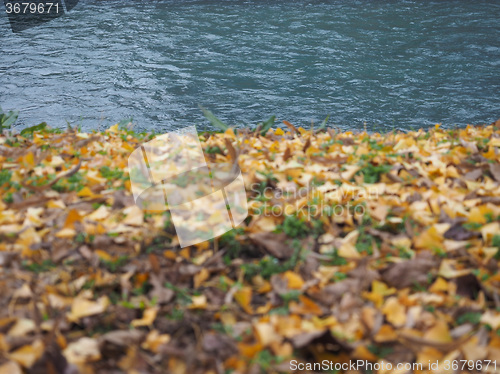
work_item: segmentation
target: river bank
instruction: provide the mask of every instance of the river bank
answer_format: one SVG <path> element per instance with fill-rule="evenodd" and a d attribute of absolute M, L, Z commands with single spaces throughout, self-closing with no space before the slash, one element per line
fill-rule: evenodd
<path fill-rule="evenodd" d="M 320 362 L 347 363 L 358 359 L 373 363 L 422 363 L 421 373 L 446 373 L 446 367 L 427 367 L 431 363 L 462 359 L 474 361 L 475 368 L 500 357 L 500 153 L 500 122 L 451 130 L 442 128 L 381 134 L 305 130 L 286 122 L 286 130 L 253 131 L 229 129 L 222 133 L 206 133 L 199 136 L 206 157 L 216 163 L 238 160 L 246 185 L 249 216 L 242 225 L 219 238 L 181 249 L 169 213 L 146 213 L 136 206 L 131 195 L 127 159 L 137 146 L 155 137 L 115 125 L 103 132 L 57 131 L 43 126 L 15 135 L 0 135 L 0 351 L 0 373 L 70 372 L 70 367 L 83 373 L 121 372 L 184 373 L 274 373 L 291 371 L 291 364 Z"/>

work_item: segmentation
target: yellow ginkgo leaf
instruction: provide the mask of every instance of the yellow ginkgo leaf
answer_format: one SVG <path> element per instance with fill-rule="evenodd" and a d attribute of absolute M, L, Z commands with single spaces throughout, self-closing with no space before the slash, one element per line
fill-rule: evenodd
<path fill-rule="evenodd" d="M 119 124 L 116 124 L 112 126 L 107 129 L 106 132 L 111 133 L 118 133 L 119 130 L 118 129 Z"/>
<path fill-rule="evenodd" d="M 14 326 L 9 330 L 8 335 L 11 336 L 24 336 L 29 333 L 35 330 L 35 325 L 34 321 L 30 319 L 29 319 L 22 318 L 18 319 Z"/>
<path fill-rule="evenodd" d="M 492 311 L 487 311 L 487 312 L 483 314 L 480 321 L 481 323 L 489 325 L 493 330 L 500 328 L 500 313 Z"/>
<path fill-rule="evenodd" d="M 307 297 L 302 294 L 299 298 L 299 303 L 292 301 L 289 306 L 291 312 L 294 313 L 304 315 L 314 315 L 318 316 L 323 314 L 323 311 L 320 306 Z"/>
<path fill-rule="evenodd" d="M 415 238 L 414 243 L 416 248 L 429 249 L 439 248 L 442 247 L 442 243 L 443 239 L 442 235 L 439 234 L 438 230 L 434 225 L 428 229 Z"/>
<path fill-rule="evenodd" d="M 78 297 L 74 299 L 72 305 L 70 315 L 69 313 L 67 317 L 69 321 L 76 322 L 81 318 L 90 316 L 98 314 L 105 312 L 109 304 L 109 300 L 107 296 L 103 296 L 95 301 L 89 300 L 82 297 Z"/>
<path fill-rule="evenodd" d="M 47 208 L 58 209 L 62 209 L 66 208 L 66 206 L 62 200 L 50 200 L 47 204 Z"/>
<path fill-rule="evenodd" d="M 37 339 L 30 345 L 25 345 L 11 353 L 7 355 L 10 359 L 16 362 L 25 368 L 30 368 L 42 355 L 44 351 L 44 345 L 41 340 Z"/>
<path fill-rule="evenodd" d="M 82 218 L 82 217 L 76 209 L 71 209 L 68 213 L 65 221 L 64 228 L 74 229 L 74 223 L 76 222 L 80 222 Z"/>
<path fill-rule="evenodd" d="M 83 337 L 76 341 L 69 344 L 63 352 L 63 354 L 68 361 L 73 364 L 85 364 L 83 363 L 99 360 L 101 356 L 97 340 L 87 337 Z"/>
<path fill-rule="evenodd" d="M 56 233 L 55 236 L 59 238 L 71 239 L 72 238 L 75 236 L 76 236 L 76 232 L 74 229 L 68 228 L 64 228 Z"/>
<path fill-rule="evenodd" d="M 97 221 L 106 219 L 110 214 L 110 212 L 109 208 L 104 205 L 101 205 L 98 209 L 94 211 L 90 214 L 85 217 L 88 218 L 88 219 Z"/>
<path fill-rule="evenodd" d="M 388 322 L 390 322 L 393 326 L 397 327 L 401 327 L 405 324 L 406 320 L 406 309 L 404 305 L 400 303 L 396 297 L 389 297 L 386 301 L 383 307 L 382 311 L 386 318 Z"/>
<path fill-rule="evenodd" d="M 289 289 L 300 289 L 303 287 L 304 283 L 302 277 L 298 274 L 294 272 L 290 271 L 286 271 L 283 275 L 283 277 L 287 280 Z"/>
<path fill-rule="evenodd" d="M 269 323 L 255 323 L 254 326 L 255 331 L 261 345 L 265 347 L 272 343 L 281 341 L 282 337 L 278 334 L 276 332 L 273 326 Z"/>
<path fill-rule="evenodd" d="M 194 288 L 198 288 L 210 277 L 210 273 L 206 268 L 202 268 L 194 277 Z"/>
<path fill-rule="evenodd" d="M 158 353 L 159 348 L 162 344 L 166 344 L 171 340 L 170 335 L 166 334 L 160 334 L 157 330 L 154 330 L 150 331 L 146 338 L 146 340 L 142 343 L 141 347 L 144 349 L 148 350 L 155 353 Z"/>
<path fill-rule="evenodd" d="M 235 292 L 234 297 L 235 299 L 238 303 L 247 313 L 252 314 L 253 314 L 253 310 L 250 304 L 251 304 L 252 294 L 252 289 L 249 287 L 242 287 L 242 288 Z"/>
<path fill-rule="evenodd" d="M 448 343 L 454 340 L 451 336 L 447 323 L 444 321 L 437 321 L 435 325 L 425 332 L 424 339 L 434 342 L 439 343 Z"/>
<path fill-rule="evenodd" d="M 0 366 L 0 374 L 23 374 L 23 372 L 19 364 L 14 361 L 10 361 Z"/>
<path fill-rule="evenodd" d="M 151 326 L 156 318 L 158 312 L 158 308 L 156 307 L 152 307 L 154 308 L 149 308 L 145 309 L 143 313 L 143 317 L 140 319 L 136 319 L 131 322 L 131 325 L 134 327 L 147 326 Z"/>
<path fill-rule="evenodd" d="M 440 266 L 438 274 L 443 277 L 448 279 L 455 278 L 465 275 L 469 274 L 471 271 L 471 269 L 464 269 L 460 270 L 456 269 L 456 262 L 453 260 L 444 259 L 446 260 L 442 260 Z"/>
<path fill-rule="evenodd" d="M 440 277 L 439 276 L 429 289 L 430 292 L 437 293 L 442 292 L 446 292 L 449 290 L 449 286 L 447 281 Z"/>
<path fill-rule="evenodd" d="M 207 305 L 207 299 L 205 295 L 200 295 L 198 296 L 192 296 L 192 302 L 189 307 L 191 309 L 206 309 Z"/>
<path fill-rule="evenodd" d="M 79 191 L 77 195 L 80 197 L 94 197 L 95 195 L 90 189 L 89 187 L 85 186 L 84 188 Z"/>
<path fill-rule="evenodd" d="M 126 217 L 122 222 L 127 225 L 135 226 L 139 226 L 143 224 L 144 222 L 144 213 L 138 206 L 134 205 L 133 206 L 126 208 L 123 212 L 126 216 Z"/>

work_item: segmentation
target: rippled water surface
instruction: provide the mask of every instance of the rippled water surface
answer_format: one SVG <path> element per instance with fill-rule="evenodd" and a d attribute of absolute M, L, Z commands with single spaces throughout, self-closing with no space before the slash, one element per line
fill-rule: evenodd
<path fill-rule="evenodd" d="M 205 124 L 198 105 L 205 106 L 230 124 L 253 124 L 272 115 L 305 126 L 331 115 L 331 123 L 342 128 L 362 129 L 365 121 L 371 129 L 424 127 L 439 122 L 449 126 L 470 123 L 488 123 L 500 117 L 500 1 L 250 1 L 116 1 L 81 0 L 73 11 L 49 23 L 16 34 L 12 33 L 2 4 L 0 19 L 0 104 L 5 109 L 21 109 L 20 125 L 31 125 L 47 120 L 54 126 L 63 127 L 68 121 L 88 129 L 97 129 L 132 116 L 138 127 L 162 131 L 191 124 Z"/>

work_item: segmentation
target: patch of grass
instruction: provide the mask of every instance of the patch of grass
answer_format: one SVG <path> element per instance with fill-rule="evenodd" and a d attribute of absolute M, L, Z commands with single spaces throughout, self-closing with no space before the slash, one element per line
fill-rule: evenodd
<path fill-rule="evenodd" d="M 205 149 L 205 153 L 210 154 L 223 154 L 223 151 L 220 147 L 216 146 L 210 146 Z"/>
<path fill-rule="evenodd" d="M 11 181 L 12 173 L 10 170 L 1 170 L 0 173 L 0 187 L 4 185 L 5 183 L 9 183 Z"/>
<path fill-rule="evenodd" d="M 475 325 L 479 323 L 481 319 L 482 313 L 480 312 L 468 312 L 463 314 L 457 318 L 457 324 L 460 325 L 467 323 L 471 323 Z"/>
<path fill-rule="evenodd" d="M 91 243 L 94 241 L 95 237 L 95 235 L 82 232 L 81 232 L 77 234 L 74 239 L 75 242 L 81 244 L 87 243 Z"/>
<path fill-rule="evenodd" d="M 360 234 L 356 243 L 355 246 L 358 252 L 362 253 L 364 252 L 368 254 L 368 255 L 372 255 L 373 253 L 373 242 L 377 243 L 377 241 L 375 237 L 371 235 L 364 232 L 360 232 Z"/>
<path fill-rule="evenodd" d="M 332 279 L 334 282 L 341 281 L 347 278 L 347 274 L 346 274 L 342 272 L 336 272 L 332 278 Z"/>
<path fill-rule="evenodd" d="M 436 309 L 435 306 L 431 305 L 426 305 L 425 307 L 424 305 L 424 310 L 425 310 L 431 313 L 435 313 Z"/>
<path fill-rule="evenodd" d="M 228 251 L 224 257 L 230 260 L 238 257 L 242 251 L 243 247 L 241 243 L 237 238 L 238 235 L 244 235 L 244 228 L 237 228 L 229 231 L 222 235 L 220 239 L 220 246 L 224 248 Z"/>
<path fill-rule="evenodd" d="M 284 305 L 279 307 L 274 308 L 269 311 L 269 315 L 275 314 L 276 315 L 284 315 L 286 316 L 290 314 L 289 308 L 288 305 Z"/>
<path fill-rule="evenodd" d="M 137 287 L 132 290 L 132 294 L 137 295 L 135 296 L 143 295 L 147 294 L 150 290 L 152 287 L 148 282 L 144 282 L 140 287 Z"/>
<path fill-rule="evenodd" d="M 277 230 L 284 233 L 291 238 L 303 238 L 307 236 L 310 230 L 304 220 L 296 216 L 292 215 L 287 215 L 284 220 L 282 224 L 278 226 Z"/>
<path fill-rule="evenodd" d="M 92 280 L 87 280 L 82 287 L 82 289 L 91 290 L 94 288 L 95 284 L 95 279 L 90 279 Z"/>
<path fill-rule="evenodd" d="M 367 346 L 368 350 L 376 356 L 380 358 L 383 358 L 387 356 L 393 352 L 394 351 L 393 348 L 389 347 L 380 346 L 372 344 Z"/>
<path fill-rule="evenodd" d="M 288 306 L 291 301 L 299 301 L 299 296 L 303 293 L 299 290 L 289 290 L 289 291 L 279 296 L 283 299 L 283 300 L 286 306 L 287 305 Z"/>
<path fill-rule="evenodd" d="M 55 263 L 50 260 L 45 260 L 41 262 L 43 263 L 38 263 L 34 262 L 30 264 L 26 263 L 28 262 L 23 262 L 23 268 L 26 270 L 33 272 L 37 274 L 50 271 L 57 266 Z"/>
<path fill-rule="evenodd" d="M 176 286 L 171 283 L 167 282 L 166 284 L 165 282 L 165 287 L 170 289 L 174 291 L 176 296 L 177 301 L 182 305 L 188 305 L 192 303 L 192 299 L 190 294 L 188 293 L 186 289 L 182 289 Z"/>
<path fill-rule="evenodd" d="M 10 111 L 5 113 L 1 107 L 0 108 L 0 132 L 4 130 L 5 129 L 10 129 L 11 127 L 16 121 L 18 117 L 19 113 L 19 111 Z"/>
<path fill-rule="evenodd" d="M 184 312 L 180 309 L 176 307 L 177 308 L 173 308 L 171 312 L 165 316 L 168 319 L 174 321 L 179 321 L 183 320 L 184 316 Z"/>
<path fill-rule="evenodd" d="M 119 256 L 116 260 L 112 261 L 110 261 L 102 259 L 99 261 L 111 272 L 115 272 L 123 266 L 128 262 L 129 258 L 128 256 L 122 255 L 124 256 Z"/>
<path fill-rule="evenodd" d="M 268 170 L 270 171 L 258 171 L 255 173 L 259 174 L 265 178 L 265 186 L 270 186 L 274 184 L 274 183 L 278 183 L 279 181 L 274 175 L 272 170 Z"/>
<path fill-rule="evenodd" d="M 279 363 L 283 362 L 284 358 L 280 356 L 276 356 L 267 349 L 260 351 L 252 361 L 252 363 L 257 365 L 260 369 L 262 374 L 269 373 L 274 366 Z"/>
<path fill-rule="evenodd" d="M 259 274 L 265 279 L 270 279 L 272 275 L 282 273 L 286 271 L 294 268 L 298 260 L 300 255 L 301 247 L 300 241 L 295 240 L 291 243 L 294 249 L 294 252 L 290 259 L 282 263 L 276 258 L 271 256 L 267 256 L 262 259 L 257 263 L 250 263 L 244 264 L 240 267 L 244 270 L 245 278 L 248 280 L 255 276 Z"/>
<path fill-rule="evenodd" d="M 59 179 L 52 187 L 52 189 L 60 193 L 74 191 L 78 192 L 85 187 L 85 179 L 82 173 L 79 171 L 73 175 L 69 177 Z"/>
<path fill-rule="evenodd" d="M 470 223 L 465 223 L 461 226 L 467 230 L 475 231 L 476 230 L 480 229 L 483 225 L 481 223 L 477 223 L 474 222 Z"/>
<path fill-rule="evenodd" d="M 378 143 L 375 139 L 372 139 L 368 137 L 365 138 L 361 141 L 369 144 L 369 146 L 371 149 L 379 151 L 383 149 L 383 145 Z"/>
<path fill-rule="evenodd" d="M 112 169 L 108 166 L 104 166 L 100 168 L 100 174 L 109 181 L 113 181 L 115 180 L 122 179 L 124 174 L 124 172 L 123 171 L 118 169 L 119 168 Z"/>
<path fill-rule="evenodd" d="M 413 258 L 413 251 L 410 249 L 409 251 L 407 248 L 399 246 L 395 246 L 398 251 L 398 256 L 401 258 L 409 259 Z"/>
<path fill-rule="evenodd" d="M 496 260 L 500 260 L 500 235 L 494 235 L 492 239 L 492 246 L 499 248 L 497 252 L 494 257 Z"/>
<path fill-rule="evenodd" d="M 323 234 L 325 233 L 325 231 L 323 223 L 320 219 L 315 219 L 311 221 L 311 232 L 314 237 L 317 238 Z"/>
<path fill-rule="evenodd" d="M 336 247 L 332 252 L 328 253 L 325 254 L 330 257 L 332 258 L 324 261 L 325 265 L 336 266 L 340 266 L 345 265 L 348 263 L 346 259 L 338 255 L 338 250 Z"/>
<path fill-rule="evenodd" d="M 45 122 L 40 123 L 40 124 L 23 129 L 20 133 L 21 136 L 28 137 L 30 138 L 33 137 L 33 133 L 39 131 L 43 131 L 48 126 L 46 122 Z"/>
<path fill-rule="evenodd" d="M 500 248 L 500 235 L 494 235 L 492 238 L 492 244 L 495 248 L 496 247 Z"/>
<path fill-rule="evenodd" d="M 13 198 L 13 194 L 14 193 L 11 192 L 7 193 L 5 197 L 3 199 L 4 202 L 10 204 L 11 202 L 12 204 L 14 200 Z"/>
<path fill-rule="evenodd" d="M 363 175 L 364 183 L 370 184 L 377 183 L 381 180 L 381 175 L 388 173 L 392 169 L 392 165 L 375 165 L 368 163 L 360 170 L 355 175 Z"/>
<path fill-rule="evenodd" d="M 216 322 L 211 325 L 212 330 L 225 335 L 233 336 L 235 335 L 232 326 L 228 325 L 225 325 L 219 322 Z M 241 336 L 236 339 L 236 340 L 241 341 L 242 339 L 242 337 Z"/>

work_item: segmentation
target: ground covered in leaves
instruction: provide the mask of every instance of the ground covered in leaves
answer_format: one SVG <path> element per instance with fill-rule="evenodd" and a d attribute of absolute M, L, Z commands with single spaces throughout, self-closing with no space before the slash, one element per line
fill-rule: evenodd
<path fill-rule="evenodd" d="M 102 133 L 62 132 L 40 127 L 15 135 L 5 132 L 0 139 L 0 373 L 174 373 L 250 374 L 290 372 L 290 361 L 312 363 L 327 360 L 338 364 L 360 359 L 368 362 L 421 363 L 424 369 L 372 371 L 408 373 L 494 372 L 493 362 L 486 370 L 486 360 L 497 360 L 495 367 L 500 368 L 500 122 L 488 126 L 449 130 L 437 128 L 401 133 L 376 134 L 305 130 L 286 122 L 286 128 L 265 132 L 229 129 L 224 133 L 199 134 L 206 157 L 215 162 L 238 161 L 246 183 L 250 215 L 240 227 L 215 240 L 180 250 L 169 213 L 142 213 L 131 197 L 126 159 L 137 146 L 153 137 L 114 126 Z M 445 369 L 444 360 L 472 360 L 473 368 Z M 439 360 L 440 368 L 428 366 Z"/>

